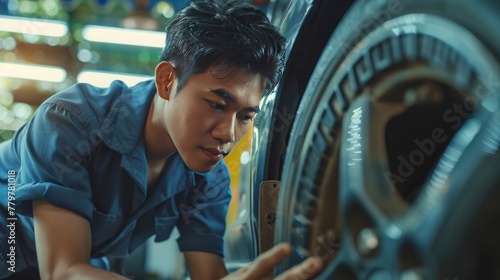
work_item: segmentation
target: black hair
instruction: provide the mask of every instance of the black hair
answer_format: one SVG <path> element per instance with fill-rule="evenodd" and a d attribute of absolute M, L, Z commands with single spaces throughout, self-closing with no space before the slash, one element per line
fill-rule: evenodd
<path fill-rule="evenodd" d="M 285 44 L 286 40 L 270 22 L 265 13 L 251 4 L 241 0 L 194 0 L 188 4 L 173 17 L 166 29 L 166 43 L 159 60 L 171 62 L 176 69 L 178 77 L 178 89 L 180 90 L 191 75 L 203 72 L 214 66 L 222 66 L 221 71 L 230 70 L 246 70 L 252 73 L 261 75 L 266 81 L 266 91 L 274 87 L 278 82 L 283 68 Z"/>

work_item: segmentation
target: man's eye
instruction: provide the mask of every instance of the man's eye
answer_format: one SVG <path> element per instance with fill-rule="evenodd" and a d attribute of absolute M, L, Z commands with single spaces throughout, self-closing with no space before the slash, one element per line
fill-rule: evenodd
<path fill-rule="evenodd" d="M 224 110 L 225 107 L 223 107 L 225 106 L 211 101 L 208 101 L 209 104 L 212 109 L 220 111 Z"/>
<path fill-rule="evenodd" d="M 255 115 L 241 115 L 240 118 L 243 122 L 249 122 L 253 120 L 254 116 Z"/>

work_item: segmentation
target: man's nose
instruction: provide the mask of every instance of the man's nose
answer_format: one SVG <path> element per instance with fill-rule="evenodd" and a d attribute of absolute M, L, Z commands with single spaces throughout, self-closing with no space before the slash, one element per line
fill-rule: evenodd
<path fill-rule="evenodd" d="M 235 133 L 236 127 L 235 129 L 236 123 L 236 116 L 228 116 L 222 119 L 221 119 L 219 123 L 215 126 L 212 132 L 213 137 L 221 141 L 223 144 L 235 142 L 236 138 Z"/>

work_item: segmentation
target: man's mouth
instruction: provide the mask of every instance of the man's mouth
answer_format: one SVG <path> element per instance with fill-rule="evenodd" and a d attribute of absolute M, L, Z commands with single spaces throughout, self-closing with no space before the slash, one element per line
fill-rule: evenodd
<path fill-rule="evenodd" d="M 207 157 L 212 160 L 220 160 L 227 156 L 228 152 L 226 151 L 215 148 L 202 148 L 202 150 Z"/>

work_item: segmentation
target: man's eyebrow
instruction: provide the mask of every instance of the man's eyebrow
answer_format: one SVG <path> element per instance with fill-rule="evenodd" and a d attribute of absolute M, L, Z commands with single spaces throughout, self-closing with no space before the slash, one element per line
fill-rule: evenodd
<path fill-rule="evenodd" d="M 210 89 L 210 93 L 211 92 L 217 95 L 225 100 L 229 102 L 235 102 L 235 99 L 233 95 L 229 92 L 223 89 L 219 88 L 217 89 Z M 243 109 L 246 110 L 253 112 L 258 113 L 260 110 L 259 106 L 254 106 L 252 107 L 247 107 Z"/>
<path fill-rule="evenodd" d="M 233 102 L 235 101 L 235 99 L 232 94 L 223 89 L 217 88 L 219 89 L 211 89 L 210 91 L 215 94 L 224 99 L 228 101 Z"/>

